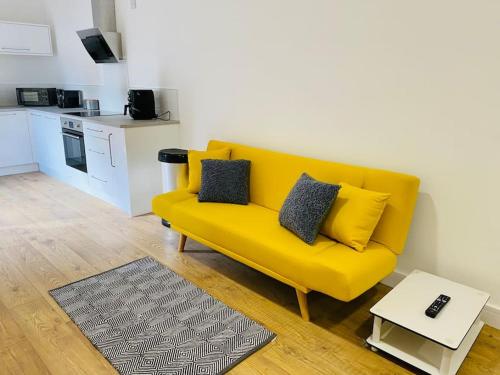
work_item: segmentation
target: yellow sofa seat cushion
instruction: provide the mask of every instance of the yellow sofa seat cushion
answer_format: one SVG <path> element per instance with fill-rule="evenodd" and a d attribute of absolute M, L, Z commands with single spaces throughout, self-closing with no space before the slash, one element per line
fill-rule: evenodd
<path fill-rule="evenodd" d="M 201 160 L 209 159 L 224 160 L 228 160 L 231 152 L 229 148 L 223 148 L 207 151 L 201 151 L 189 150 L 188 153 L 189 177 L 189 181 L 187 189 L 189 193 L 197 193 L 200 191 L 201 183 L 201 169 L 202 167 Z"/>
<path fill-rule="evenodd" d="M 378 244 L 369 245 L 364 253 L 357 252 L 320 234 L 312 245 L 307 245 L 292 233 L 280 226 L 277 212 L 251 203 L 247 206 L 243 206 L 218 203 L 199 203 L 195 197 L 172 203 L 167 218 L 175 229 L 186 232 L 236 254 L 243 263 L 256 264 L 267 270 L 304 287 L 322 292 L 341 300 L 349 301 L 368 289 L 393 271 L 396 263 L 396 257 L 388 248 Z"/>
<path fill-rule="evenodd" d="M 358 251 L 364 251 L 383 213 L 386 203 L 391 195 L 386 193 L 382 193 L 359 188 L 342 182 L 338 195 L 322 227 L 321 232 L 327 236 L 355 249 Z"/>
<path fill-rule="evenodd" d="M 196 195 L 187 191 L 186 189 L 179 190 L 162 194 L 154 197 L 152 201 L 152 212 L 163 219 L 170 220 L 168 219 L 171 215 L 171 209 L 174 204 L 180 201 L 196 197 Z"/>
<path fill-rule="evenodd" d="M 370 241 L 367 245 L 364 252 L 358 252 L 343 244 L 337 243 L 331 248 L 318 254 L 310 268 L 310 272 L 314 272 L 314 286 L 310 288 L 322 292 L 343 301 L 349 301 L 357 297 L 375 285 L 394 271 L 397 263 L 397 257 L 392 251 L 382 244 Z"/>

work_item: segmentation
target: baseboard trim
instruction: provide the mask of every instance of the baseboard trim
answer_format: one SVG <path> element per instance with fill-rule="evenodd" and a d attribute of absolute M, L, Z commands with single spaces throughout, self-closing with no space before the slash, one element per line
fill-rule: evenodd
<path fill-rule="evenodd" d="M 39 170 L 38 168 L 38 164 L 34 163 L 33 164 L 19 165 L 18 166 L 2 167 L 0 169 L 0 176 L 4 176 L 18 174 L 33 172 L 35 172 Z"/>
<path fill-rule="evenodd" d="M 500 306 L 490 303 L 485 306 L 483 313 L 483 319 L 486 324 L 500 330 Z M 381 281 L 381 283 L 390 287 L 393 288 L 408 275 L 400 271 L 396 271 Z"/>
<path fill-rule="evenodd" d="M 395 271 L 387 277 L 382 280 L 381 283 L 392 288 L 393 288 L 407 276 L 407 275 L 399 271 Z"/>

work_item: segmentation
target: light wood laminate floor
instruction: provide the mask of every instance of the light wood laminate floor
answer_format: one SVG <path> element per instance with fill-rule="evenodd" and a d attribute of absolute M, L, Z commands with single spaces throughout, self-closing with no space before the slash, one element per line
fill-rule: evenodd
<path fill-rule="evenodd" d="M 312 322 L 307 324 L 300 317 L 295 290 L 188 239 L 185 253 L 176 252 L 177 234 L 161 226 L 158 217 L 148 215 L 131 219 L 114 207 L 40 173 L 0 177 L 0 374 L 116 374 L 115 370 L 86 339 L 48 294 L 48 290 L 148 255 L 155 258 L 222 301 L 277 333 L 277 339 L 234 368 L 230 374 L 399 374 L 414 373 L 414 369 L 386 356 L 373 353 L 363 346 L 363 340 L 370 334 L 372 322 L 368 309 L 389 290 L 380 284 L 351 303 L 343 303 L 318 293 L 311 293 L 309 299 Z M 459 374 L 500 374 L 500 332 L 486 325 L 460 370 Z"/>

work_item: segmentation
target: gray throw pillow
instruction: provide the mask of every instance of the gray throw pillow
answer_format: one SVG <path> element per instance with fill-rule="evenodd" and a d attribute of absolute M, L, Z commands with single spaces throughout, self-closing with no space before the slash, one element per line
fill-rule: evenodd
<path fill-rule="evenodd" d="M 198 196 L 198 202 L 210 202 L 229 203 L 247 205 L 249 200 L 250 160 L 220 160 L 206 159 L 201 161 L 202 165 L 201 180 L 201 187 Z"/>
<path fill-rule="evenodd" d="M 322 224 L 326 218 L 337 196 L 340 186 L 321 182 L 314 179 L 305 173 L 303 173 L 288 195 L 279 213 L 279 221 L 281 225 L 294 233 L 306 243 L 311 244 L 315 241 Z"/>

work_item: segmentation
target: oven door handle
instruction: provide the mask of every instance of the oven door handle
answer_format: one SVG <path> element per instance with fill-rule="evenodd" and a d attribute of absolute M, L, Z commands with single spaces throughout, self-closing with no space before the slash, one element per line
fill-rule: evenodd
<path fill-rule="evenodd" d="M 64 136 L 66 136 L 70 138 L 80 140 L 81 137 L 77 136 L 62 132 L 61 134 Z"/>

